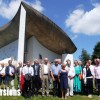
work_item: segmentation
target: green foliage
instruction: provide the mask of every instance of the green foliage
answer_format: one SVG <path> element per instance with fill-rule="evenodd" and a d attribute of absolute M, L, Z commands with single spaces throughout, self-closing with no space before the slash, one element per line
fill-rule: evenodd
<path fill-rule="evenodd" d="M 99 42 L 95 45 L 94 50 L 92 56 L 92 57 L 93 62 L 95 58 L 100 58 L 100 42 Z"/>
<path fill-rule="evenodd" d="M 79 58 L 82 62 L 84 66 L 85 65 L 87 61 L 87 60 L 91 59 L 91 57 L 86 50 L 82 49 L 81 56 L 80 54 Z"/>

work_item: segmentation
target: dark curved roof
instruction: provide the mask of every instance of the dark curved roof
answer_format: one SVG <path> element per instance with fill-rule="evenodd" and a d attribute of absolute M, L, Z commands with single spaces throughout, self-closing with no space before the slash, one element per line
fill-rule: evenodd
<path fill-rule="evenodd" d="M 73 42 L 72 41 L 64 31 L 53 22 L 47 17 L 36 10 L 25 3 L 23 2 L 21 2 L 21 4 L 17 13 L 13 19 L 7 24 L 4 26 L 0 28 L 0 48 L 7 45 L 8 44 L 18 39 L 19 27 L 20 12 L 21 6 L 22 4 L 26 11 L 26 30 L 25 35 L 26 33 L 26 39 L 30 38 L 31 36 L 35 36 L 38 41 L 45 47 L 50 50 L 58 54 L 69 53 L 74 53 L 77 49 Z"/>

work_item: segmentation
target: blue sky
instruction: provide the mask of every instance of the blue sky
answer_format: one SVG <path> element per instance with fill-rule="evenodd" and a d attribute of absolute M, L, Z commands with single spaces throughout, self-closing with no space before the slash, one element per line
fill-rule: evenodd
<path fill-rule="evenodd" d="M 21 1 L 25 1 L 26 2 L 33 7 L 48 17 L 64 30 L 72 40 L 75 44 L 77 48 L 77 50 L 74 54 L 74 59 L 78 59 L 80 54 L 81 54 L 81 51 L 83 48 L 88 51 L 89 54 L 92 54 L 93 50 L 94 47 L 96 43 L 100 41 L 100 0 L 0 0 L 0 27 L 1 27 L 10 21 L 14 16 L 18 9 L 19 5 Z"/>

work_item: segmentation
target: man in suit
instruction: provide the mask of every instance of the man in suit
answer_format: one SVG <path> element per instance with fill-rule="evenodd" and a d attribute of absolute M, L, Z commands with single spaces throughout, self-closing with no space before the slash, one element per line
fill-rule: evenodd
<path fill-rule="evenodd" d="M 32 65 L 34 73 L 34 76 L 32 78 L 32 95 L 36 94 L 34 95 L 38 96 L 38 95 L 40 87 L 41 89 L 41 85 L 40 72 L 40 67 L 39 62 L 36 58 L 34 61 L 34 65 Z"/>
<path fill-rule="evenodd" d="M 6 85 L 8 90 L 9 88 L 9 81 L 13 90 L 14 89 L 14 85 L 15 73 L 15 66 L 12 65 L 12 60 L 9 60 L 8 62 L 8 66 L 7 66 L 5 71 L 6 75 Z"/>
<path fill-rule="evenodd" d="M 44 62 L 41 66 L 41 72 L 42 86 L 42 95 L 43 97 L 46 91 L 46 95 L 49 96 L 49 87 L 50 73 L 50 68 L 51 66 L 49 62 L 48 63 L 48 58 L 46 58 L 45 57 Z"/>

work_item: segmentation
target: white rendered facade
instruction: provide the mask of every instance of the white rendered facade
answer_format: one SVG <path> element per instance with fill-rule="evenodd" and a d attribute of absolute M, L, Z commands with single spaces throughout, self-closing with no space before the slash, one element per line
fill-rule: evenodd
<path fill-rule="evenodd" d="M 27 52 L 26 55 L 26 60 L 30 60 L 33 61 L 35 59 L 39 59 L 41 55 L 42 59 L 47 56 L 52 63 L 55 58 L 59 58 L 62 59 L 63 63 L 64 62 L 68 59 L 70 59 L 73 63 L 73 55 L 70 56 L 66 54 L 60 55 L 57 54 L 49 50 L 43 46 L 42 47 L 41 42 L 40 44 L 34 36 L 33 36 L 26 41 L 25 40 L 25 31 L 26 17 L 26 13 L 25 8 L 21 5 L 20 21 L 19 26 L 19 36 L 18 40 L 15 41 L 9 44 L 2 48 L 0 48 L 0 60 L 2 60 L 2 61 L 8 58 L 12 58 L 16 61 L 22 61 L 23 63 L 24 59 L 25 48 Z M 26 44 L 26 49 L 25 47 Z"/>
<path fill-rule="evenodd" d="M 61 55 L 59 55 L 49 50 L 40 44 L 35 37 L 32 36 L 28 41 L 27 50 L 27 59 L 30 59 L 32 61 L 35 59 L 39 59 L 39 55 L 43 56 L 42 57 L 42 59 L 46 57 L 48 57 L 51 62 L 54 62 L 52 61 L 56 58 L 61 58 Z"/>
<path fill-rule="evenodd" d="M 59 55 L 49 50 L 43 46 L 37 41 L 35 37 L 32 36 L 32 37 L 28 39 L 27 44 L 27 56 L 26 54 L 27 60 L 29 60 L 33 61 L 35 59 L 39 59 L 39 55 L 43 56 L 42 57 L 42 58 L 47 57 L 48 57 L 50 61 L 52 61 L 56 58 L 61 58 L 61 55 Z M 18 61 L 18 41 L 19 40 L 15 41 L 0 49 L 0 60 L 2 60 L 2 61 L 8 58 L 12 58 L 16 61 Z M 20 56 L 22 56 L 22 53 L 20 53 Z"/>
<path fill-rule="evenodd" d="M 62 59 L 62 62 L 66 63 L 66 60 L 69 59 L 73 62 L 73 55 L 71 54 L 65 54 L 59 55 L 49 50 L 40 44 L 34 36 L 30 37 L 32 38 L 29 38 L 26 44 L 27 44 L 27 52 L 26 57 L 27 59 L 25 60 L 29 60 L 33 61 L 35 59 L 39 59 L 39 55 L 43 56 L 42 57 L 42 59 L 46 57 L 48 57 L 51 62 L 54 62 L 52 61 L 56 58 L 58 58 Z M 17 40 L 13 42 L 0 49 L 0 61 L 4 61 L 3 60 L 7 62 L 8 61 L 4 59 L 7 59 L 12 58 L 16 61 L 18 61 L 18 40 Z M 21 52 L 20 55 L 21 56 L 22 56 Z"/>
<path fill-rule="evenodd" d="M 0 61 L 11 58 L 15 60 L 17 60 L 18 54 L 18 40 L 15 41 L 1 48 L 0 49 Z"/>

